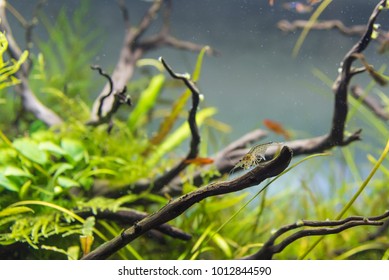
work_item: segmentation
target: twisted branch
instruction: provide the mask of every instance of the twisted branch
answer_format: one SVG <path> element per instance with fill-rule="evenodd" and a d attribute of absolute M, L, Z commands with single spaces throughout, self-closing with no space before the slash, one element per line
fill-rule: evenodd
<path fill-rule="evenodd" d="M 385 107 L 381 105 L 379 101 L 373 97 L 371 96 L 365 96 L 363 89 L 359 86 L 353 86 L 351 89 L 351 93 L 357 100 L 361 100 L 363 104 L 379 118 L 384 121 L 388 121 L 389 119 L 389 113 Z"/>
<path fill-rule="evenodd" d="M 258 252 L 244 258 L 248 260 L 272 259 L 273 255 L 280 252 L 293 242 L 304 237 L 311 236 L 321 236 L 339 233 L 345 230 L 353 227 L 365 225 L 370 226 L 381 226 L 384 224 L 384 220 L 389 217 L 389 211 L 386 211 L 383 215 L 369 217 L 353 216 L 342 220 L 328 221 L 310 221 L 302 220 L 290 225 L 283 226 L 273 234 Z M 313 227 L 318 229 L 304 229 L 293 234 L 292 234 L 276 245 L 274 244 L 277 238 L 290 231 L 291 231 L 303 227 Z"/>
<path fill-rule="evenodd" d="M 177 177 L 179 173 L 185 169 L 189 165 L 187 160 L 195 158 L 198 154 L 199 150 L 199 146 L 201 139 L 196 121 L 196 115 L 200 100 L 200 93 L 198 89 L 195 85 L 189 78 L 187 75 L 175 73 L 161 56 L 160 60 L 165 68 L 172 78 L 180 80 L 184 83 L 187 88 L 191 91 L 192 95 L 192 106 L 189 112 L 187 122 L 188 122 L 191 133 L 190 149 L 186 157 L 182 160 L 174 167 L 169 171 L 157 179 L 153 183 L 152 192 L 157 192 L 163 188 L 167 184 Z M 134 191 L 139 192 L 143 191 L 149 188 L 149 183 L 141 185 L 137 185 Z"/>
<path fill-rule="evenodd" d="M 193 205 L 208 197 L 225 194 L 242 190 L 249 187 L 257 185 L 268 178 L 276 176 L 286 169 L 290 162 L 292 157 L 292 150 L 284 145 L 278 157 L 255 168 L 251 171 L 231 181 L 216 182 L 200 188 L 190 193 L 186 194 L 171 201 L 165 206 L 153 214 L 148 216 L 127 229 L 119 236 L 103 244 L 87 255 L 82 259 L 105 259 L 132 241 L 150 230 L 179 216 Z"/>
<path fill-rule="evenodd" d="M 200 51 L 204 46 L 181 40 L 175 38 L 169 34 L 169 21 L 171 6 L 171 0 L 164 1 L 160 0 L 155 0 L 137 27 L 138 28 L 130 28 L 129 16 L 123 2 L 119 2 L 124 18 L 126 26 L 126 31 L 123 44 L 118 61 L 111 76 L 114 84 L 114 90 L 121 89 L 125 86 L 132 77 L 135 71 L 136 63 L 146 52 L 162 46 L 169 46 L 174 48 L 183 49 L 191 51 Z M 150 37 L 142 38 L 160 11 L 165 1 L 166 5 L 166 8 L 164 16 L 164 22 L 159 33 L 148 36 Z M 91 121 L 95 121 L 99 119 L 98 112 L 100 105 L 100 97 L 105 96 L 110 84 L 106 84 L 94 103 L 91 117 Z M 101 112 L 103 116 L 110 112 L 114 103 L 113 96 L 108 96 L 101 108 Z M 210 48 L 207 54 L 215 54 L 216 52 Z"/>
<path fill-rule="evenodd" d="M 41 103 L 32 90 L 29 84 L 28 77 L 28 68 L 29 68 L 27 64 L 22 64 L 21 69 L 16 73 L 16 77 L 20 80 L 20 84 L 16 86 L 16 92 L 20 95 L 22 103 L 23 108 L 27 111 L 32 113 L 36 118 L 42 121 L 49 126 L 56 125 L 62 123 L 62 119 L 53 111 L 48 108 Z M 13 59 L 18 60 L 22 53 L 21 49 L 14 38 L 6 16 L 5 7 L 6 9 L 7 4 L 5 0 L 0 0 L 0 29 L 4 32 L 9 44 L 8 51 Z"/>
<path fill-rule="evenodd" d="M 81 217 L 86 218 L 90 216 L 94 216 L 98 219 L 103 219 L 111 221 L 115 221 L 127 225 L 131 225 L 143 219 L 149 215 L 148 213 L 135 210 L 131 209 L 124 209 L 113 212 L 108 210 L 102 210 L 104 211 L 99 210 L 95 213 L 92 211 L 84 211 L 76 213 Z M 191 235 L 175 227 L 171 226 L 167 224 L 162 224 L 154 228 L 158 231 L 168 236 L 186 241 L 191 239 Z"/>
<path fill-rule="evenodd" d="M 293 150 L 294 156 L 317 153 L 339 146 L 346 146 L 353 142 L 361 139 L 361 129 L 357 130 L 350 135 L 346 137 L 344 133 L 345 123 L 348 111 L 348 103 L 347 99 L 350 81 L 352 77 L 365 71 L 365 69 L 353 69 L 352 65 L 356 58 L 355 55 L 363 52 L 372 40 L 371 36 L 373 31 L 373 26 L 382 9 L 379 7 L 385 7 L 387 0 L 381 0 L 372 13 L 367 24 L 364 28 L 357 28 L 363 34 L 360 39 L 350 50 L 345 56 L 341 63 L 341 71 L 338 76 L 333 85 L 334 99 L 334 107 L 331 126 L 328 133 L 317 137 L 290 141 L 283 143 Z M 249 150 L 249 148 L 236 150 L 232 153 L 229 153 L 230 158 L 225 159 L 222 165 L 218 165 L 217 168 L 221 173 L 231 170 L 240 158 L 242 158 Z M 201 175 L 202 172 L 211 168 L 207 166 L 202 168 L 196 175 L 194 179 L 197 184 L 201 184 L 202 180 Z M 180 189 L 182 185 L 181 181 L 165 189 L 166 192 Z M 266 157 L 273 157 L 276 151 L 276 148 L 270 149 L 266 152 Z M 338 23 L 336 26 L 340 26 Z"/>
<path fill-rule="evenodd" d="M 108 93 L 100 97 L 98 109 L 97 113 L 98 119 L 87 122 L 87 125 L 96 126 L 105 123 L 109 124 L 108 132 L 112 127 L 112 117 L 117 111 L 121 105 L 126 104 L 130 107 L 132 104 L 130 96 L 125 94 L 127 90 L 126 86 L 119 92 L 114 91 L 114 85 L 111 77 L 105 72 L 104 72 L 100 66 L 95 65 L 90 68 L 98 71 L 101 76 L 105 77 L 108 81 Z M 104 116 L 102 113 L 102 109 L 106 100 L 109 96 L 113 96 L 114 102 L 112 106 L 108 112 Z"/>

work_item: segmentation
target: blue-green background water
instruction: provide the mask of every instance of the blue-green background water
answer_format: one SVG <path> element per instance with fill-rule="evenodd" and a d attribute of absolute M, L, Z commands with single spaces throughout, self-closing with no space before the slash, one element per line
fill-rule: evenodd
<path fill-rule="evenodd" d="M 308 19 L 311 14 L 303 15 L 284 10 L 281 6 L 287 1 L 275 1 L 274 7 L 270 7 L 267 0 L 181 0 L 174 1 L 171 23 L 171 34 L 178 38 L 200 44 L 207 44 L 220 51 L 221 55 L 217 57 L 207 57 L 204 62 L 202 76 L 198 85 L 205 97 L 204 105 L 218 107 L 218 113 L 216 118 L 230 125 L 233 129 L 228 138 L 233 140 L 254 129 L 263 127 L 262 122 L 265 118 L 279 121 L 298 138 L 321 135 L 328 132 L 330 126 L 333 107 L 333 96 L 330 88 L 313 75 L 313 69 L 319 69 L 331 79 L 335 79 L 340 62 L 349 49 L 357 42 L 358 37 L 346 37 L 335 30 L 327 31 L 311 31 L 296 58 L 292 58 L 292 50 L 301 31 L 285 34 L 276 27 L 278 20 Z M 100 64 L 103 69 L 111 69 L 116 64 L 123 41 L 124 23 L 116 1 L 108 0 L 95 0 L 90 2 L 89 17 L 85 18 L 85 23 L 101 31 L 102 35 L 99 39 L 101 46 L 99 52 L 90 64 Z M 370 0 L 344 0 L 332 2 L 319 19 L 339 19 L 347 25 L 365 24 L 378 1 Z M 191 72 L 194 66 L 197 54 L 166 48 L 162 48 L 146 54 L 145 58 L 157 58 L 162 55 L 177 72 Z M 68 0 L 64 1 L 48 1 L 44 7 L 45 13 L 54 21 L 61 8 L 66 7 L 69 15 L 78 9 L 81 1 Z M 150 5 L 149 1 L 135 0 L 125 1 L 129 11 L 132 24 L 136 25 Z M 377 44 L 373 43 L 365 53 L 369 62 L 378 68 L 387 61 L 387 57 L 377 54 Z M 29 0 L 8 1 L 29 19 L 37 1 Z M 366 85 L 370 80 L 364 74 L 355 78 L 352 82 Z M 14 19 L 10 17 L 11 22 L 15 28 L 17 38 L 22 40 L 23 36 Z M 45 38 L 47 35 L 39 25 L 34 31 L 37 37 Z M 389 26 L 386 15 L 381 15 L 378 22 L 385 26 Z M 150 31 L 157 31 L 162 18 L 158 18 Z M 360 124 L 351 124 L 347 129 L 354 132 Z M 329 173 L 337 169 L 335 162 L 333 167 L 325 166 Z M 270 140 L 283 139 L 271 133 Z M 171 99 L 169 92 L 164 91 L 165 97 Z M 294 176 L 298 181 L 300 176 Z M 367 137 L 374 138 L 374 134 Z"/>
<path fill-rule="evenodd" d="M 200 44 L 208 44 L 220 51 L 220 57 L 206 57 L 199 86 L 206 99 L 206 105 L 217 107 L 219 111 L 217 118 L 231 125 L 232 129 L 231 140 L 251 130 L 262 126 L 262 119 L 267 118 L 282 122 L 286 127 L 301 134 L 316 135 L 325 133 L 329 127 L 332 111 L 332 91 L 311 73 L 314 68 L 318 68 L 331 78 L 335 79 L 340 61 L 357 39 L 343 36 L 336 31 L 312 31 L 305 42 L 298 57 L 292 59 L 291 52 L 300 32 L 285 34 L 276 28 L 278 20 L 308 19 L 310 14 L 303 15 L 284 10 L 281 6 L 285 1 L 276 1 L 274 6 L 270 7 L 267 0 L 232 0 L 226 1 L 204 0 L 174 0 L 171 25 L 173 36 Z M 102 47 L 92 63 L 98 63 L 105 69 L 111 69 L 116 63 L 123 40 L 124 26 L 120 11 L 115 0 L 90 0 L 90 16 L 84 21 L 102 31 Z M 334 1 L 322 14 L 321 19 L 340 19 L 346 24 L 365 24 L 371 11 L 378 1 L 352 0 Z M 156 58 L 162 55 L 177 71 L 190 72 L 194 65 L 196 54 L 164 48 L 146 54 L 146 57 Z M 66 6 L 70 15 L 79 7 L 80 1 L 68 0 L 64 1 L 48 1 L 44 7 L 45 13 L 54 20 L 60 9 Z M 129 11 L 131 22 L 135 25 L 150 5 L 148 1 L 133 0 L 125 1 Z M 27 0 L 9 1 L 29 19 L 37 1 Z M 370 63 L 381 60 L 375 53 L 375 45 L 368 50 Z M 44 37 L 39 27 L 34 31 Z"/>

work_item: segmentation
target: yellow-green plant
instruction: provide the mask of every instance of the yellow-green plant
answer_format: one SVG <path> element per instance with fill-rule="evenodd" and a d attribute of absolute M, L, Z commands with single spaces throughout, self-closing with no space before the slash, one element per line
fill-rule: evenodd
<path fill-rule="evenodd" d="M 20 82 L 14 74 L 19 70 L 21 66 L 26 60 L 28 56 L 28 52 L 24 51 L 18 60 L 12 59 L 8 61 L 4 61 L 4 54 L 8 48 L 8 41 L 4 33 L 0 32 L 0 90 L 17 84 Z"/>

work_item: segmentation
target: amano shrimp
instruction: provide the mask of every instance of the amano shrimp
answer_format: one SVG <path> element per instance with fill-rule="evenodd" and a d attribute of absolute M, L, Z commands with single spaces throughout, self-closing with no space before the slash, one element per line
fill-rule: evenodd
<path fill-rule="evenodd" d="M 253 166 L 255 166 L 259 164 L 261 160 L 266 160 L 265 155 L 265 153 L 269 146 L 273 145 L 274 144 L 279 144 L 281 143 L 273 142 L 267 142 L 269 143 L 260 144 L 255 146 L 250 149 L 248 153 L 244 155 L 242 159 L 239 160 L 237 164 L 233 167 L 229 174 L 230 174 L 237 168 L 242 168 L 246 170 Z"/>

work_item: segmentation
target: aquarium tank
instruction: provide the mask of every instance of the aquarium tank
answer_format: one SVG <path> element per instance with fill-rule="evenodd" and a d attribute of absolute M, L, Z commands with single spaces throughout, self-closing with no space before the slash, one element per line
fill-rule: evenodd
<path fill-rule="evenodd" d="M 0 260 L 67 260 L 96 259 L 132 260 L 209 260 L 258 259 L 293 260 L 299 259 L 336 260 L 389 260 L 389 159 L 389 99 L 388 94 L 389 0 L 304 0 L 298 1 L 276 0 L 185 1 L 169 0 L 94 1 L 0 0 Z"/>

